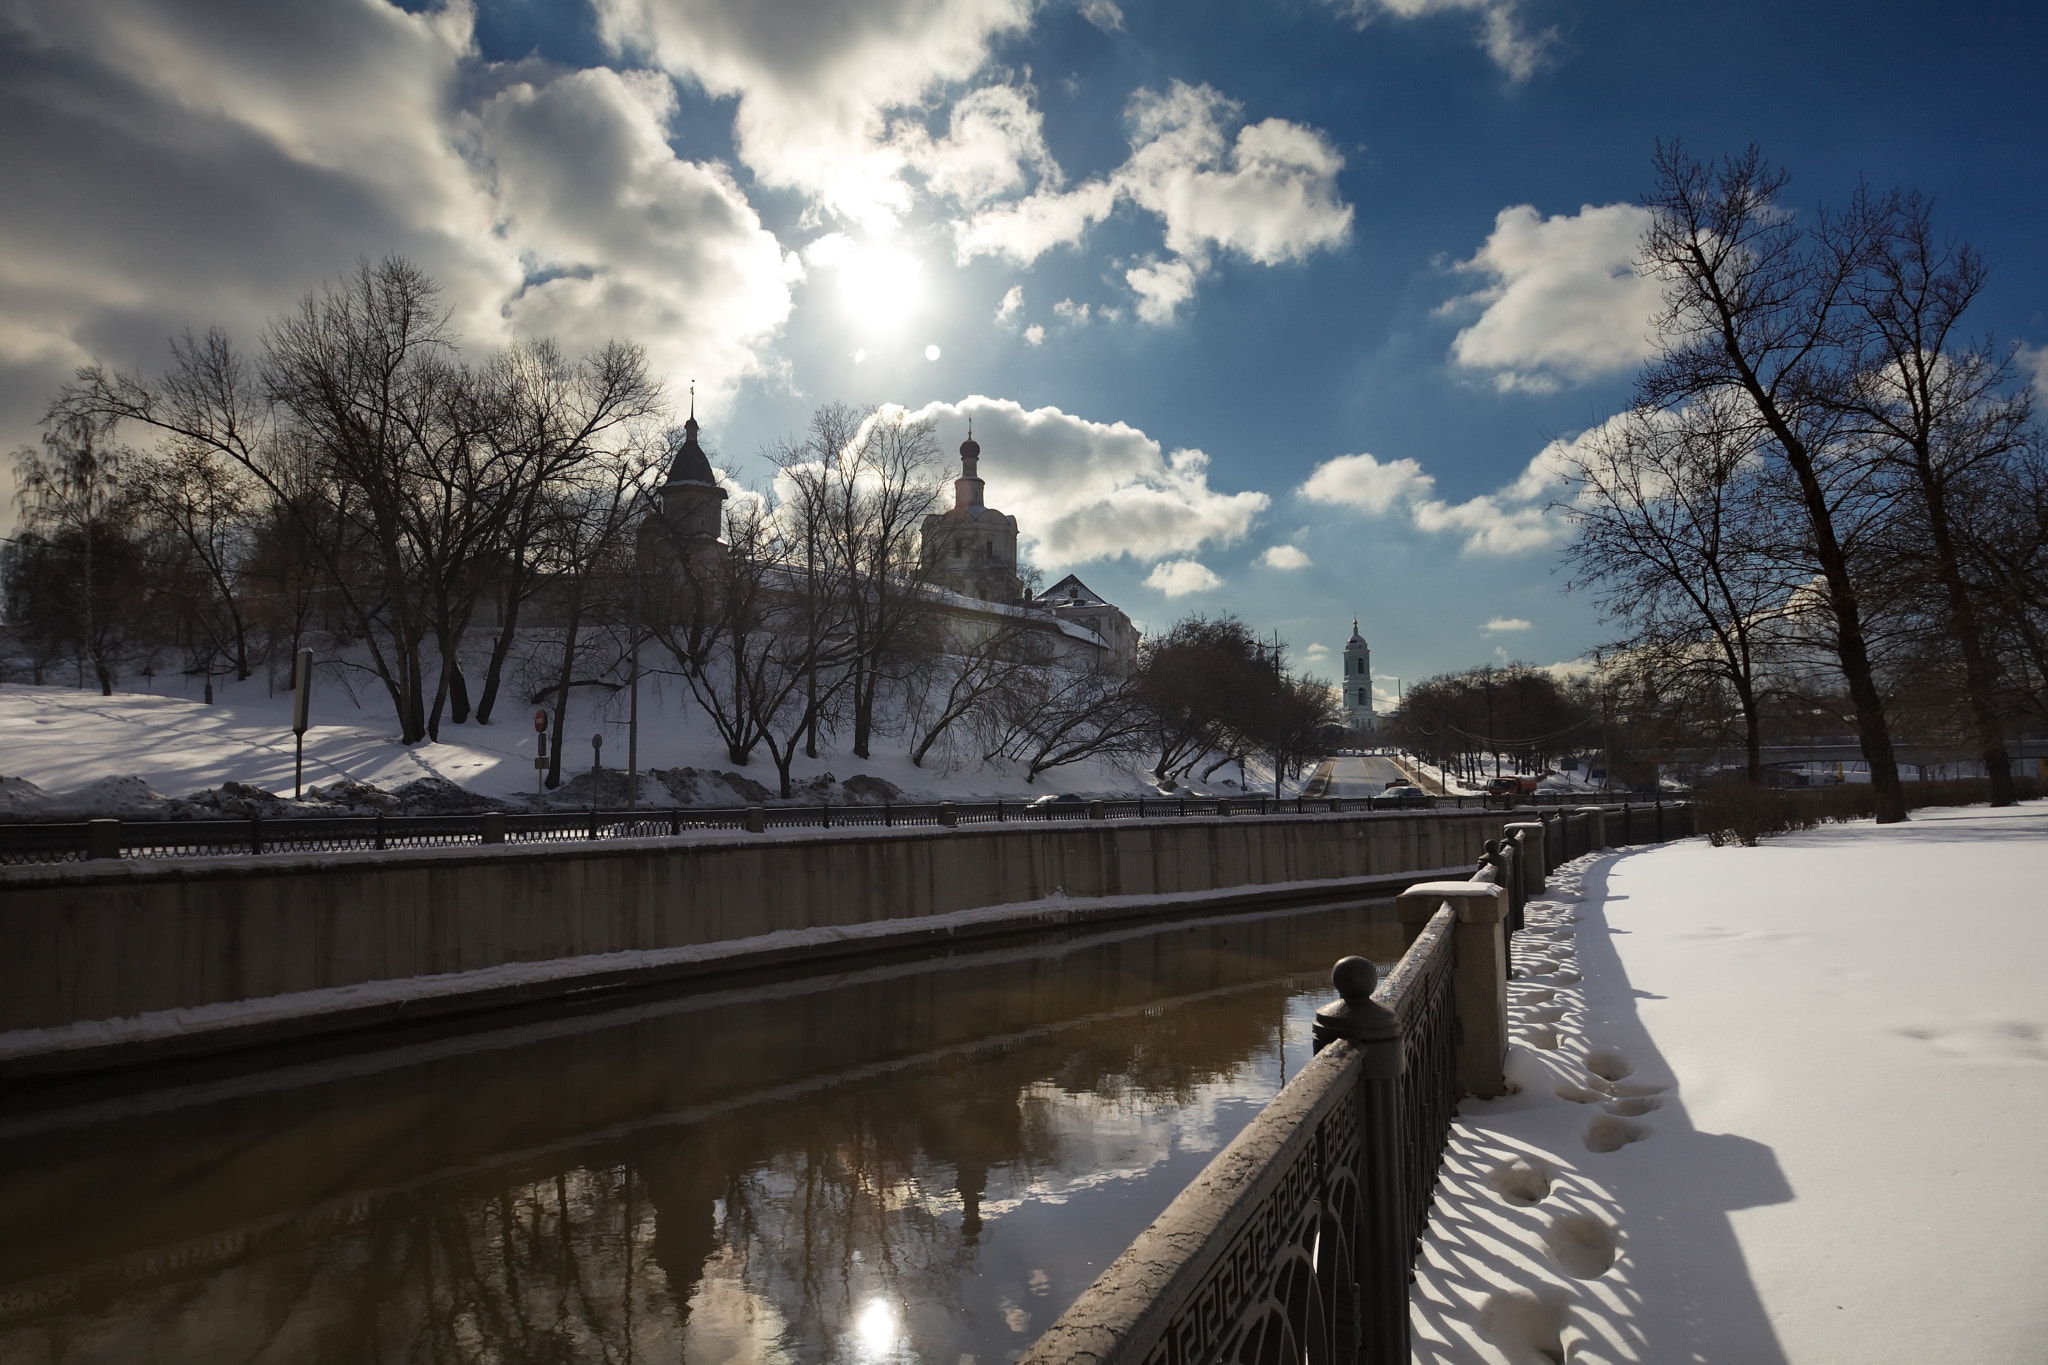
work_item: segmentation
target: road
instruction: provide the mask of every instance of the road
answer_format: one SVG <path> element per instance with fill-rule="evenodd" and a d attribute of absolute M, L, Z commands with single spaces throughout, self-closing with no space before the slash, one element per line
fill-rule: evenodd
<path fill-rule="evenodd" d="M 1387 784 L 1401 779 L 1401 774 L 1390 759 L 1374 756 L 1340 756 L 1332 759 L 1332 776 L 1325 794 L 1331 797 L 1358 797 L 1377 796 Z"/>

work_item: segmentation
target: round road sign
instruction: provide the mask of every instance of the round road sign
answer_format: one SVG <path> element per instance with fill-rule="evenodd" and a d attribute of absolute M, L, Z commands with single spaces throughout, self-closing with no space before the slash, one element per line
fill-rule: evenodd
<path fill-rule="evenodd" d="M 547 714 L 544 708 L 534 712 L 534 727 L 537 732 L 544 732 L 547 724 Z"/>

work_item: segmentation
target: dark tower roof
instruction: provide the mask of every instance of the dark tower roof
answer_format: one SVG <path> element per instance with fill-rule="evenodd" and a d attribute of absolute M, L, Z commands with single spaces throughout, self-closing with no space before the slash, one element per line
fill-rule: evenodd
<path fill-rule="evenodd" d="M 677 449 L 667 477 L 667 484 L 692 483 L 716 486 L 716 480 L 706 456 L 698 442 L 699 425 L 693 415 L 684 424 L 685 440 Z"/>

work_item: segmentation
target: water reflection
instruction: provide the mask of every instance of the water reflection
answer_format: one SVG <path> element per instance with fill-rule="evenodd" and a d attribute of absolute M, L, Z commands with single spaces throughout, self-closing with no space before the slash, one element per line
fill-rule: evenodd
<path fill-rule="evenodd" d="M 1058 938 L 919 962 L 641 1000 L 368 1053 L 187 1078 L 173 1088 L 84 1095 L 16 1095 L 0 1123 L 0 1360 L 25 1362 L 826 1361 L 1001 1361 L 1049 1324 L 1306 1058 L 1308 1015 L 1326 994 L 1326 966 L 1345 951 L 1391 957 L 1400 938 L 1384 904 Z"/>

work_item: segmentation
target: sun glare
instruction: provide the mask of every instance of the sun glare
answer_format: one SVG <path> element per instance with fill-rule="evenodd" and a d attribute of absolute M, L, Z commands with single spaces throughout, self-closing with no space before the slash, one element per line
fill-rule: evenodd
<path fill-rule="evenodd" d="M 921 309 L 926 293 L 924 266 L 914 255 L 896 246 L 878 242 L 857 242 L 841 234 L 832 234 L 814 244 L 807 255 L 811 261 L 832 271 L 840 306 L 850 320 L 863 332 L 893 331 Z"/>

